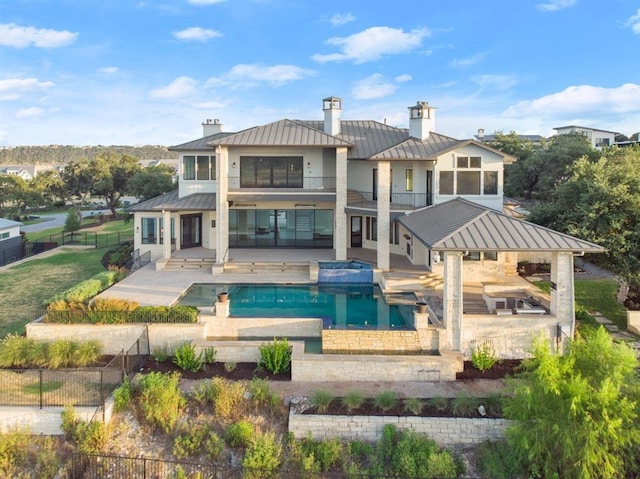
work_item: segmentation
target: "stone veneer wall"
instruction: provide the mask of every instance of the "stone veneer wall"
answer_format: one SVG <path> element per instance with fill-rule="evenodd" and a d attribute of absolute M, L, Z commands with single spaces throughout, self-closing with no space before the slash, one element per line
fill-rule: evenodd
<path fill-rule="evenodd" d="M 430 331 L 400 330 L 358 330 L 324 329 L 322 333 L 322 347 L 324 353 L 336 353 L 347 354 L 360 353 L 409 352 L 419 353 L 425 351 L 437 351 L 437 331 Z"/>
<path fill-rule="evenodd" d="M 289 432 L 299 439 L 305 438 L 310 436 L 315 440 L 338 438 L 349 440 L 376 441 L 381 438 L 383 427 L 387 424 L 393 424 L 399 429 L 410 429 L 417 433 L 426 435 L 434 440 L 441 446 L 448 446 L 478 444 L 486 440 L 497 440 L 503 438 L 510 422 L 504 419 L 484 418 L 460 418 L 389 416 L 307 415 L 290 412 L 289 419 Z"/>
<path fill-rule="evenodd" d="M 206 322 L 206 337 L 213 338 L 267 338 L 271 340 L 275 337 L 309 337 L 320 338 L 322 329 L 322 320 L 318 318 L 244 318 L 218 317 L 210 313 L 205 314 L 201 312 L 200 319 Z"/>

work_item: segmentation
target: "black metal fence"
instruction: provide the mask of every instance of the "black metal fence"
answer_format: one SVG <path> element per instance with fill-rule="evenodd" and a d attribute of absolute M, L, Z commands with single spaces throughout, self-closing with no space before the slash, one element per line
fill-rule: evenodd
<path fill-rule="evenodd" d="M 209 463 L 200 463 L 107 455 L 91 455 L 79 453 L 73 453 L 71 463 L 70 479 L 101 479 L 107 477 L 113 479 L 173 479 L 179 477 L 193 479 L 301 479 L 390 479 L 398 476 L 364 475 L 340 472 L 273 471 L 250 469 L 217 465 Z M 405 477 L 404 479 L 421 479 Z"/>
<path fill-rule="evenodd" d="M 41 315 L 45 316 L 44 321 L 48 323 L 69 324 L 117 324 L 142 323 L 184 324 L 197 322 L 197 310 L 192 307 L 151 307 L 143 306 L 131 311 L 76 310 L 72 309 L 64 310 L 54 310 L 46 311 Z M 37 316 L 41 312 L 34 312 L 32 316 Z"/>

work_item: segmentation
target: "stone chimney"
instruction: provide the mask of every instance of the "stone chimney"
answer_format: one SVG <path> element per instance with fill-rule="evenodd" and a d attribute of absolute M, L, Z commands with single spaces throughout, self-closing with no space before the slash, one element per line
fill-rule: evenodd
<path fill-rule="evenodd" d="M 484 138 L 484 133 L 485 133 L 484 129 L 480 128 L 477 132 L 477 138 L 482 139 Z"/>
<path fill-rule="evenodd" d="M 428 102 L 418 101 L 415 106 L 409 107 L 410 113 L 410 119 L 409 132 L 412 137 L 419 139 L 423 141 L 428 139 L 430 132 L 435 131 L 435 108 L 428 106 Z"/>
<path fill-rule="evenodd" d="M 335 97 L 329 97 L 324 99 L 323 100 L 324 122 L 324 131 L 325 133 L 333 136 L 341 134 L 340 119 L 342 99 Z"/>
<path fill-rule="evenodd" d="M 210 136 L 222 132 L 223 125 L 221 124 L 219 119 L 207 119 L 202 123 L 203 129 L 203 137 Z"/>

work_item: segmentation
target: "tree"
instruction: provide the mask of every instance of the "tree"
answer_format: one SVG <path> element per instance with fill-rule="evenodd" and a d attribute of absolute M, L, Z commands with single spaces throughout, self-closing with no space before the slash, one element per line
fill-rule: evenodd
<path fill-rule="evenodd" d="M 598 161 L 593 162 L 586 158 L 579 159 L 573 166 L 571 176 L 553 192 L 548 201 L 533 208 L 529 220 L 536 223 L 567 233 L 601 245 L 607 248 L 604 259 L 616 273 L 626 277 L 632 283 L 640 286 L 640 147 L 630 147 L 621 149 L 614 148 L 606 150 Z"/>
<path fill-rule="evenodd" d="M 49 205 L 53 205 L 56 200 L 66 201 L 70 196 L 65 183 L 63 180 L 59 171 L 55 169 L 50 169 L 37 174 L 30 182 L 30 188 L 33 190 L 38 191 Z"/>
<path fill-rule="evenodd" d="M 21 194 L 27 190 L 27 184 L 21 177 L 14 175 L 0 175 L 0 217 L 9 217 L 17 215 L 19 212 L 19 207 L 17 202 Z"/>
<path fill-rule="evenodd" d="M 68 212 L 64 227 L 65 232 L 71 233 L 72 239 L 73 240 L 74 233 L 80 229 L 81 225 L 81 221 L 79 211 L 75 209 L 70 209 Z"/>
<path fill-rule="evenodd" d="M 538 341 L 535 346 L 533 359 L 524 362 L 525 370 L 512 381 L 513 394 L 507 398 L 504 407 L 505 416 L 515 422 L 507 431 L 507 441 L 513 452 L 527 468 L 529 477 L 579 479 L 604 479 L 625 477 L 625 472 L 632 472 L 636 466 L 633 462 L 640 444 L 640 428 L 636 422 L 638 416 L 640 381 L 635 373 L 638 363 L 634 351 L 624 343 L 614 343 L 606 330 L 600 327 L 585 338 L 578 337 L 570 344 L 568 352 L 564 355 L 553 353 L 547 341 Z"/>
<path fill-rule="evenodd" d="M 85 159 L 71 161 L 65 166 L 60 175 L 65 185 L 66 191 L 70 199 L 74 200 L 78 210 L 90 195 L 96 178 L 98 177 L 98 173 L 95 163 Z"/>
<path fill-rule="evenodd" d="M 505 193 L 518 198 L 532 199 L 547 198 L 553 191 L 557 185 L 563 183 L 568 177 L 572 164 L 580 158 L 585 156 L 594 162 L 599 156 L 599 151 L 592 148 L 588 140 L 582 135 L 574 133 L 558 135 L 538 148 L 533 149 L 530 155 L 526 155 L 505 168 Z"/>
<path fill-rule="evenodd" d="M 104 198 L 113 216 L 117 214 L 116 209 L 122 196 L 128 192 L 128 186 L 129 180 L 142 170 L 136 158 L 126 155 L 119 156 L 112 153 L 105 153 L 95 158 L 93 167 L 96 174 L 91 190 L 92 194 Z"/>
<path fill-rule="evenodd" d="M 142 169 L 132 177 L 129 181 L 128 187 L 129 193 L 143 200 L 147 200 L 176 189 L 176 185 L 173 178 L 175 174 L 174 169 L 168 165 L 160 164 L 161 165 L 147 167 Z"/>

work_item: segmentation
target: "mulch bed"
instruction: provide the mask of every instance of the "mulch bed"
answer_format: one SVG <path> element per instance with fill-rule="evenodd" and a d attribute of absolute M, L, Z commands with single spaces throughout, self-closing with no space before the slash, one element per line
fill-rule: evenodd
<path fill-rule="evenodd" d="M 483 372 L 474 367 L 471 361 L 464 361 L 464 370 L 456 375 L 456 380 L 488 379 L 504 379 L 505 377 L 512 376 L 516 373 L 521 363 L 522 359 L 506 359 L 499 362 L 491 368 Z"/>
<path fill-rule="evenodd" d="M 218 362 L 211 364 L 204 364 L 201 370 L 196 372 L 182 370 L 176 365 L 169 360 L 161 362 L 157 361 L 150 356 L 144 363 L 139 372 L 144 374 L 152 372 L 160 372 L 164 373 L 179 372 L 184 379 L 208 379 L 214 377 L 221 377 L 231 380 L 249 380 L 256 378 L 267 379 L 277 381 L 291 381 L 291 372 L 284 373 L 275 375 L 265 370 L 258 369 L 258 363 L 250 362 L 241 362 L 235 363 L 235 368 L 231 370 L 227 370 L 224 363 Z"/>

